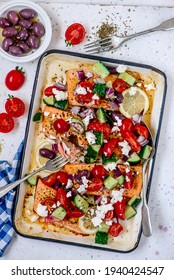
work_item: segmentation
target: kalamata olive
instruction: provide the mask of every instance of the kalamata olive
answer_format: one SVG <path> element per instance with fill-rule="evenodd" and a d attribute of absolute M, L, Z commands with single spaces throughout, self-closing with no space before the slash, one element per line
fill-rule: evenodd
<path fill-rule="evenodd" d="M 2 34 L 4 37 L 9 38 L 17 35 L 18 32 L 16 28 L 14 27 L 5 27 L 7 28 L 3 29 Z"/>
<path fill-rule="evenodd" d="M 7 14 L 7 18 L 13 25 L 17 25 L 19 18 L 16 12 L 14 11 L 9 11 Z"/>
<path fill-rule="evenodd" d="M 12 46 L 14 42 L 13 41 L 11 38 L 5 38 L 2 42 L 2 46 L 3 50 L 8 51 L 10 46 Z"/>
<path fill-rule="evenodd" d="M 16 46 L 20 47 L 20 49 L 21 49 L 23 53 L 25 53 L 29 52 L 30 48 L 27 44 L 28 43 L 23 42 L 19 42 Z"/>
<path fill-rule="evenodd" d="M 0 20 L 0 27 L 3 28 L 10 27 L 12 25 L 10 21 L 8 19 L 4 18 L 1 17 Z"/>
<path fill-rule="evenodd" d="M 20 47 L 16 46 L 10 46 L 9 49 L 9 53 L 15 56 L 18 56 L 22 54 L 22 49 L 21 51 Z"/>
<path fill-rule="evenodd" d="M 39 151 L 40 156 L 45 157 L 43 158 L 54 159 L 56 157 L 56 153 L 51 150 L 50 150 L 46 148 L 41 148 Z"/>
<path fill-rule="evenodd" d="M 18 24 L 23 28 L 28 29 L 31 27 L 32 23 L 30 20 L 24 19 L 20 19 L 22 20 L 19 20 Z"/>
<path fill-rule="evenodd" d="M 28 44 L 31 48 L 36 49 L 39 47 L 40 43 L 39 39 L 34 35 L 30 35 L 32 36 L 29 36 L 28 40 Z"/>
<path fill-rule="evenodd" d="M 37 15 L 36 11 L 35 11 L 31 9 L 22 9 L 19 13 L 21 17 L 23 17 L 25 19 L 31 19 L 37 16 Z"/>
<path fill-rule="evenodd" d="M 45 30 L 44 26 L 40 23 L 38 22 L 34 22 L 33 25 L 33 31 L 34 35 L 39 36 L 43 36 L 45 34 Z"/>
<path fill-rule="evenodd" d="M 27 39 L 29 36 L 29 32 L 25 29 L 22 30 L 17 34 L 16 39 L 19 40 L 23 41 L 27 40 Z"/>

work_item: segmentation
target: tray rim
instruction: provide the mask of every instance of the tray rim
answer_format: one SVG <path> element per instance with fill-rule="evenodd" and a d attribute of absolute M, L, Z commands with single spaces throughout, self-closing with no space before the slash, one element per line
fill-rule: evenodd
<path fill-rule="evenodd" d="M 44 58 L 51 54 L 59 54 L 72 56 L 80 58 L 95 60 L 100 60 L 106 62 L 120 64 L 125 64 L 129 66 L 137 67 L 151 70 L 157 73 L 163 77 L 164 81 L 164 88 L 162 97 L 161 108 L 156 134 L 155 143 L 155 154 L 152 160 L 151 168 L 148 180 L 147 192 L 146 193 L 147 201 L 148 203 L 151 186 L 157 151 L 162 123 L 167 92 L 167 77 L 165 73 L 161 70 L 153 66 L 146 64 L 123 60 L 109 58 L 100 56 L 90 55 L 84 53 L 80 53 L 63 50 L 55 49 L 50 49 L 52 50 L 45 51 L 39 59 L 37 64 L 35 77 L 33 85 L 31 99 L 29 109 L 24 138 L 24 143 L 20 165 L 18 177 L 20 178 L 22 173 L 22 169 L 25 157 L 26 146 L 28 137 L 29 130 L 29 126 L 31 121 L 32 115 L 33 103 L 35 96 L 38 79 L 41 64 Z M 50 238 L 34 236 L 29 235 L 19 232 L 16 226 L 15 222 L 15 218 L 16 210 L 18 202 L 19 194 L 19 185 L 16 190 L 15 199 L 13 206 L 12 217 L 12 224 L 14 229 L 16 233 L 23 237 L 28 238 L 64 244 L 83 247 L 85 248 L 96 249 L 118 253 L 124 253 L 122 254 L 130 253 L 136 249 L 139 245 L 142 233 L 142 222 L 137 236 L 137 240 L 135 243 L 134 247 L 126 251 L 109 248 L 87 244 L 62 240 L 50 239 Z"/>

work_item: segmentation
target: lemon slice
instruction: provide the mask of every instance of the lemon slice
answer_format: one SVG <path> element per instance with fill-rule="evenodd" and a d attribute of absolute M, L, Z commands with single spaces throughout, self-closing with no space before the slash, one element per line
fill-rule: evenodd
<path fill-rule="evenodd" d="M 88 234 L 94 234 L 98 231 L 98 227 L 94 227 L 94 226 L 91 219 L 95 216 L 91 214 L 91 209 L 92 208 L 88 209 L 84 216 L 80 217 L 78 221 L 78 225 L 80 229 L 81 229 L 83 233 Z"/>
<path fill-rule="evenodd" d="M 52 150 L 52 146 L 53 142 L 51 141 L 46 141 L 44 142 L 43 142 L 37 147 L 36 152 L 36 161 L 39 167 L 43 167 L 49 159 L 47 158 L 43 158 L 45 157 L 40 156 L 39 150 L 42 148 L 46 148 Z"/>
<path fill-rule="evenodd" d="M 136 114 L 139 114 L 143 109 L 145 114 L 146 113 L 149 107 L 149 100 L 147 95 L 144 91 L 137 87 L 133 87 L 128 89 L 127 89 L 122 93 L 124 98 L 121 104 L 120 105 L 120 111 L 125 117 L 130 118 Z"/>

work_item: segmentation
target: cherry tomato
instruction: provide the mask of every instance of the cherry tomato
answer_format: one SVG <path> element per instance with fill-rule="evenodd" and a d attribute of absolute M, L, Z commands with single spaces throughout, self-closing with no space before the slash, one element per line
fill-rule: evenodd
<path fill-rule="evenodd" d="M 117 237 L 123 229 L 122 225 L 118 223 L 112 223 L 112 224 L 109 229 L 109 233 L 114 237 Z"/>
<path fill-rule="evenodd" d="M 104 219 L 102 220 L 107 221 L 112 220 L 114 216 L 114 211 L 112 210 L 108 210 L 108 211 L 105 215 Z"/>
<path fill-rule="evenodd" d="M 135 134 L 140 135 L 146 138 L 147 139 L 149 135 L 149 131 L 148 130 L 145 126 L 139 124 L 135 126 L 134 129 Z"/>
<path fill-rule="evenodd" d="M 105 144 L 104 143 L 103 152 L 104 156 L 108 157 L 109 158 L 110 158 L 117 146 L 119 140 L 116 138 L 114 138 L 110 140 Z"/>
<path fill-rule="evenodd" d="M 90 94 L 92 90 L 93 90 L 94 86 L 93 84 L 87 81 L 81 81 L 79 84 L 80 86 L 86 89 L 87 93 L 89 92 Z"/>
<path fill-rule="evenodd" d="M 98 191 L 102 188 L 103 184 L 103 181 L 99 178 L 93 178 L 91 182 L 91 184 L 90 182 L 87 188 L 87 191 L 92 192 Z"/>
<path fill-rule="evenodd" d="M 107 123 L 105 123 L 101 124 L 98 120 L 95 120 L 90 123 L 88 125 L 87 129 L 90 130 L 98 131 L 104 133 L 105 137 L 108 137 L 109 136 L 111 132 L 111 128 L 109 124 Z"/>
<path fill-rule="evenodd" d="M 57 119 L 54 123 L 54 125 L 53 123 L 54 128 L 58 133 L 63 134 L 69 130 L 70 128 L 70 124 L 63 119 Z"/>
<path fill-rule="evenodd" d="M 16 69 L 10 71 L 7 75 L 5 79 L 5 83 L 8 89 L 14 91 L 20 89 L 23 85 L 25 81 L 25 75 L 24 75 L 25 73 L 23 72 L 23 68 L 19 68 L 17 65 Z"/>
<path fill-rule="evenodd" d="M 114 206 L 114 210 L 116 217 L 122 220 L 125 220 L 124 213 L 125 213 L 126 199 L 124 199 L 120 202 L 121 201 L 117 201 L 113 206 Z"/>
<path fill-rule="evenodd" d="M 72 207 L 72 204 L 69 198 L 66 197 L 67 193 L 66 192 L 63 188 L 59 188 L 58 190 L 57 188 L 56 195 L 56 200 L 60 202 L 61 206 L 66 210 L 68 209 L 69 211 Z"/>
<path fill-rule="evenodd" d="M 44 178 L 42 180 L 43 183 L 48 186 L 52 186 L 56 183 L 57 179 L 57 173 L 53 173 Z"/>
<path fill-rule="evenodd" d="M 78 94 L 77 96 L 78 102 L 83 104 L 86 103 L 90 103 L 92 101 L 92 97 L 95 95 L 92 93 L 88 93 L 86 94 L 82 95 L 84 94 Z"/>
<path fill-rule="evenodd" d="M 58 87 L 54 86 L 51 86 L 47 87 L 44 91 L 44 95 L 48 96 L 48 97 L 52 95 L 54 95 L 53 90 L 52 92 L 53 89 L 60 90 Z"/>
<path fill-rule="evenodd" d="M 57 180 L 61 182 L 62 184 L 67 185 L 68 179 L 68 174 L 67 173 L 62 171 L 58 171 L 57 174 Z"/>
<path fill-rule="evenodd" d="M 52 207 L 55 203 L 56 205 L 56 201 L 54 199 L 49 198 L 45 199 L 45 200 L 41 202 L 41 204 L 47 206 L 48 214 L 51 214 L 52 213 L 54 209 Z"/>
<path fill-rule="evenodd" d="M 0 113 L 0 132 L 3 133 L 7 133 L 13 130 L 14 126 L 14 121 L 13 119 L 9 114 L 5 113 Z"/>
<path fill-rule="evenodd" d="M 84 27 L 80 24 L 79 23 L 75 23 L 71 25 L 67 28 L 67 29 L 65 33 L 65 37 L 66 39 L 65 41 L 67 45 L 75 45 L 80 44 L 83 40 L 85 36 L 86 31 L 85 31 Z"/>
<path fill-rule="evenodd" d="M 119 78 L 117 78 L 113 83 L 112 85 L 113 87 L 116 91 L 117 92 L 122 93 L 127 87 L 126 82 L 123 80 Z"/>
<path fill-rule="evenodd" d="M 124 173 L 125 177 L 124 186 L 125 189 L 131 189 L 133 186 L 134 179 L 131 171 L 127 173 Z"/>
<path fill-rule="evenodd" d="M 130 131 L 125 131 L 123 136 L 124 138 L 129 144 L 130 145 L 133 152 L 139 152 L 141 150 L 141 146 L 138 142 L 136 136 Z"/>
<path fill-rule="evenodd" d="M 73 208 L 71 209 L 73 210 L 68 210 L 67 212 L 67 216 L 70 218 L 79 218 L 83 216 L 84 214 L 84 213 L 75 207 Z"/>
<path fill-rule="evenodd" d="M 96 178 L 104 179 L 107 175 L 107 172 L 102 165 L 95 165 L 92 170 L 91 173 L 92 171 L 92 175 Z"/>
<path fill-rule="evenodd" d="M 25 106 L 24 102 L 20 99 L 12 96 L 10 94 L 9 97 L 6 102 L 5 105 L 6 112 L 12 117 L 19 117 L 23 115 L 25 111 Z"/>
<path fill-rule="evenodd" d="M 126 118 L 122 120 L 122 124 L 120 128 L 120 131 L 123 135 L 125 131 L 133 131 L 134 125 L 133 121 L 131 119 L 127 118 Z"/>

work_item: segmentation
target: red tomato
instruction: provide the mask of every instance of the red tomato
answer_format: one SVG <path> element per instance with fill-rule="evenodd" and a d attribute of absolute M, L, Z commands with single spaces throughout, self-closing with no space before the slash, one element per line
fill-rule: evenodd
<path fill-rule="evenodd" d="M 133 152 L 139 152 L 141 150 L 141 146 L 138 142 L 136 136 L 130 131 L 125 131 L 123 136 L 124 138 L 129 144 L 130 145 Z"/>
<path fill-rule="evenodd" d="M 131 171 L 127 173 L 124 173 L 125 177 L 124 186 L 125 189 L 131 189 L 133 186 L 134 179 Z"/>
<path fill-rule="evenodd" d="M 60 90 L 58 87 L 54 86 L 51 86 L 47 87 L 44 91 L 44 95 L 48 96 L 48 97 L 52 95 L 54 95 L 53 90 L 52 92 L 53 89 Z"/>
<path fill-rule="evenodd" d="M 84 214 L 84 213 L 80 211 L 80 210 L 75 207 L 73 208 L 72 208 L 71 212 L 69 209 L 67 212 L 67 216 L 70 218 L 79 218 L 83 216 Z"/>
<path fill-rule="evenodd" d="M 109 232 L 113 237 L 117 237 L 123 229 L 122 225 L 118 223 L 114 223 L 110 226 L 109 231 Z"/>
<path fill-rule="evenodd" d="M 124 134 L 125 131 L 133 131 L 134 125 L 134 124 L 131 119 L 127 118 L 126 118 L 122 120 L 122 124 L 120 128 L 121 133 Z"/>
<path fill-rule="evenodd" d="M 52 186 L 56 183 L 57 179 L 57 173 L 53 173 L 44 178 L 42 180 L 43 183 L 48 186 Z"/>
<path fill-rule="evenodd" d="M 76 45 L 82 42 L 85 36 L 86 31 L 85 31 L 84 27 L 80 24 L 79 23 L 75 23 L 71 25 L 67 28 L 67 29 L 65 33 L 65 37 L 66 39 L 65 41 L 67 45 Z"/>
<path fill-rule="evenodd" d="M 134 129 L 135 134 L 140 135 L 146 138 L 147 139 L 149 135 L 149 131 L 148 130 L 145 126 L 139 124 L 135 126 Z"/>
<path fill-rule="evenodd" d="M 5 107 L 6 111 L 10 116 L 16 118 L 14 117 L 19 117 L 23 115 L 25 111 L 25 106 L 24 102 L 20 99 L 12 96 L 10 94 L 9 97 L 5 104 Z"/>
<path fill-rule="evenodd" d="M 114 211 L 112 210 L 108 210 L 108 211 L 105 215 L 104 219 L 102 220 L 107 221 L 112 220 L 114 216 Z"/>
<path fill-rule="evenodd" d="M 107 172 L 102 165 L 95 165 L 92 170 L 91 173 L 92 171 L 92 175 L 96 178 L 104 179 L 107 175 Z"/>
<path fill-rule="evenodd" d="M 86 89 L 87 93 L 89 92 L 90 94 L 92 90 L 93 90 L 94 86 L 93 84 L 87 81 L 81 81 L 79 84 L 80 86 Z"/>
<path fill-rule="evenodd" d="M 13 91 L 17 90 L 21 88 L 25 81 L 25 75 L 24 75 L 25 73 L 23 72 L 23 68 L 19 68 L 18 65 L 15 70 L 11 70 L 7 75 L 5 79 L 5 83 L 8 89 Z"/>
<path fill-rule="evenodd" d="M 104 156 L 108 157 L 109 158 L 110 158 L 116 148 L 118 143 L 118 139 L 116 138 L 114 138 L 110 140 L 105 144 L 104 143 L 103 152 Z"/>
<path fill-rule="evenodd" d="M 84 95 L 82 94 L 78 94 L 77 96 L 78 102 L 83 104 L 86 103 L 90 103 L 92 100 L 92 98 L 94 94 L 92 93 L 88 93 Z"/>
<path fill-rule="evenodd" d="M 57 174 L 57 180 L 61 182 L 62 184 L 67 185 L 68 179 L 68 174 L 67 173 L 62 171 L 58 171 Z"/>
<path fill-rule="evenodd" d="M 63 134 L 69 130 L 70 128 L 70 124 L 63 119 L 57 119 L 54 123 L 54 125 L 53 123 L 54 128 L 58 133 Z"/>
<path fill-rule="evenodd" d="M 116 91 L 117 92 L 122 93 L 127 87 L 126 82 L 123 80 L 119 78 L 117 78 L 113 83 L 112 85 L 113 87 Z"/>
<path fill-rule="evenodd" d="M 57 188 L 56 195 L 56 200 L 60 202 L 61 206 L 66 210 L 70 210 L 72 208 L 72 204 L 69 198 L 66 197 L 67 193 L 66 192 L 63 188 L 59 188 L 58 190 Z"/>
<path fill-rule="evenodd" d="M 124 199 L 121 201 L 122 202 L 118 201 L 112 206 L 114 206 L 114 210 L 116 217 L 122 220 L 125 220 L 124 214 L 125 212 L 126 200 Z"/>
<path fill-rule="evenodd" d="M 7 133 L 13 130 L 14 126 L 14 121 L 13 119 L 9 114 L 5 113 L 0 113 L 0 132 L 3 133 Z"/>
<path fill-rule="evenodd" d="M 108 137 L 110 135 L 111 131 L 110 125 L 108 123 L 104 123 L 102 124 L 97 120 L 92 121 L 91 123 L 89 123 L 87 128 L 88 130 L 92 130 L 102 132 L 104 133 L 105 137 Z"/>
<path fill-rule="evenodd" d="M 50 214 L 54 211 L 53 210 L 52 206 L 57 203 L 56 202 L 54 199 L 48 198 L 46 199 L 45 200 L 41 202 L 41 204 L 47 206 L 48 214 Z"/>
<path fill-rule="evenodd" d="M 103 185 L 103 181 L 99 178 L 93 178 L 91 182 L 91 184 L 90 182 L 87 188 L 88 191 L 91 192 L 99 191 L 102 187 Z"/>

